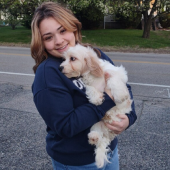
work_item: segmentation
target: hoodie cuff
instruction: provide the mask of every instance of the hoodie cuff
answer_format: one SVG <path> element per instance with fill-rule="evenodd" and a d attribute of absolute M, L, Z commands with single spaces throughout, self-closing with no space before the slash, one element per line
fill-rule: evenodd
<path fill-rule="evenodd" d="M 115 102 L 107 95 L 108 94 L 104 92 L 104 101 L 101 105 L 97 106 L 101 109 L 105 116 L 105 113 L 113 107 L 116 106 Z"/>

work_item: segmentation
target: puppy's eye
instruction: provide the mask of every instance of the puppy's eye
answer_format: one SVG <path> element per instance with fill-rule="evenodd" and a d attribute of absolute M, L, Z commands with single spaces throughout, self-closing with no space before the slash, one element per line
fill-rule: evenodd
<path fill-rule="evenodd" d="M 75 57 L 71 57 L 70 59 L 71 61 L 75 61 L 77 59 Z"/>
<path fill-rule="evenodd" d="M 65 61 L 65 58 L 62 57 L 61 59 L 63 60 L 61 61 Z"/>

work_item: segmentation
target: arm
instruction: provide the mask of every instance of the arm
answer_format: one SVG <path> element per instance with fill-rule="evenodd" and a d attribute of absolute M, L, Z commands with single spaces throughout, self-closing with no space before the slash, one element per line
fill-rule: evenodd
<path fill-rule="evenodd" d="M 41 91 L 34 97 L 34 101 L 37 108 L 42 117 L 47 125 L 48 126 L 59 135 L 62 137 L 71 137 L 86 129 L 90 127 L 97 122 L 100 121 L 105 114 L 107 110 L 109 110 L 114 104 L 108 96 L 105 96 L 105 100 L 103 104 L 97 107 L 92 104 L 88 103 L 83 105 L 76 108 L 74 108 L 74 106 L 71 95 L 63 90 L 59 89 L 45 89 Z"/>
<path fill-rule="evenodd" d="M 50 68 L 45 71 L 45 75 L 42 79 L 46 81 L 46 87 L 39 91 L 34 95 L 34 101 L 37 108 L 40 114 L 44 120 L 47 126 L 55 132 L 60 136 L 64 138 L 65 137 L 71 137 L 85 130 L 90 127 L 97 122 L 100 121 L 105 114 L 111 107 L 115 106 L 115 103 L 111 100 L 107 94 L 105 94 L 105 100 L 99 107 L 89 103 L 84 94 L 80 93 L 77 95 L 76 94 L 77 100 L 76 102 L 80 102 L 78 100 L 80 96 L 79 95 L 84 95 L 84 104 L 77 107 L 74 106 L 75 104 L 73 100 L 74 94 L 71 94 L 69 90 L 66 85 L 66 82 L 60 77 L 64 76 L 55 68 Z M 41 79 L 37 79 L 37 83 L 41 83 Z M 69 83 L 71 81 L 65 77 Z"/>

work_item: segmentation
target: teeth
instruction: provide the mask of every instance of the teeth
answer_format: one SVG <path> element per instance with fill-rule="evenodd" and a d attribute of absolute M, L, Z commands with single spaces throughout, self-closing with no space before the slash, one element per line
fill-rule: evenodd
<path fill-rule="evenodd" d="M 64 47 L 57 49 L 60 50 L 64 49 L 67 45 L 64 46 Z"/>

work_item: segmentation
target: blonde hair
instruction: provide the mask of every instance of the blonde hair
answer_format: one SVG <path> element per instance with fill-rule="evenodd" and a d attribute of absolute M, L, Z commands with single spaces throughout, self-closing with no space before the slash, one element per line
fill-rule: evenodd
<path fill-rule="evenodd" d="M 44 2 L 36 9 L 32 20 L 31 27 L 32 31 L 31 50 L 31 54 L 34 60 L 35 60 L 35 64 L 33 68 L 34 74 L 36 71 L 36 70 L 40 63 L 46 59 L 47 59 L 47 54 L 43 45 L 43 43 L 41 35 L 39 30 L 39 26 L 42 20 L 49 17 L 53 17 L 56 21 L 62 25 L 66 30 L 71 31 L 74 33 L 75 37 L 75 43 L 81 43 L 82 36 L 81 35 L 81 29 L 82 25 L 69 9 L 65 8 L 58 4 L 53 2 Z"/>

